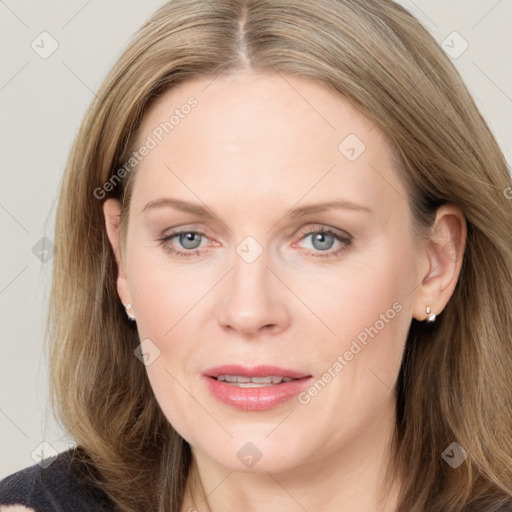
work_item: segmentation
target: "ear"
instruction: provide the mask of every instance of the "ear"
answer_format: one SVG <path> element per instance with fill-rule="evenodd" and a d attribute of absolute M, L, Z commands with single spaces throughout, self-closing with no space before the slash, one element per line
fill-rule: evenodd
<path fill-rule="evenodd" d="M 131 303 L 131 298 L 129 290 L 125 265 L 119 243 L 119 237 L 121 213 L 121 205 L 119 201 L 115 199 L 109 198 L 103 203 L 103 212 L 105 220 L 107 235 L 114 252 L 118 269 L 117 284 L 117 288 L 119 296 L 123 304 Z"/>
<path fill-rule="evenodd" d="M 418 320 L 423 321 L 428 315 L 425 310 L 427 305 L 431 307 L 431 312 L 437 315 L 443 310 L 452 295 L 459 277 L 466 242 L 467 230 L 466 220 L 461 210 L 453 204 L 446 204 L 438 208 L 434 225 L 423 251 L 421 268 L 421 272 L 418 276 L 419 285 L 415 291 L 413 303 L 413 316 Z"/>

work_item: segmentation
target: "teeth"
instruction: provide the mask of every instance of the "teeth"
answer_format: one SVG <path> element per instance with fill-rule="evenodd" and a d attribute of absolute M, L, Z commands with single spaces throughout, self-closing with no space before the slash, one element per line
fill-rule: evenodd
<path fill-rule="evenodd" d="M 289 382 L 296 379 L 286 377 L 278 376 L 256 377 L 251 378 L 243 376 L 219 375 L 217 378 L 218 381 L 225 382 L 236 385 L 240 387 L 263 387 L 271 385 Z"/>
<path fill-rule="evenodd" d="M 253 377 L 251 380 L 251 382 L 258 384 L 272 384 L 273 382 L 273 377 Z M 277 382 L 274 381 L 274 383 L 277 383 L 281 380 L 278 378 Z"/>
<path fill-rule="evenodd" d="M 221 380 L 228 382 L 236 383 L 238 382 L 243 383 L 247 383 L 251 382 L 251 379 L 247 377 L 239 376 L 223 375 L 221 375 L 216 379 Z"/>

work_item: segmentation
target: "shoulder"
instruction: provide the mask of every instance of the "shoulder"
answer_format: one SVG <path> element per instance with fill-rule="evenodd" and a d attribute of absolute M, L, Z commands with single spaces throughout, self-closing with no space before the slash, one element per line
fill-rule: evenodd
<path fill-rule="evenodd" d="M 33 508 L 28 508 L 23 505 L 0 505 L 0 512 L 35 512 Z"/>
<path fill-rule="evenodd" d="M 78 512 L 97 511 L 114 511 L 115 507 L 106 494 L 92 480 L 90 462 L 80 448 L 76 447 L 58 454 L 56 458 L 47 465 L 35 464 L 10 475 L 0 481 L 0 512 L 16 512 L 20 511 L 39 512 L 47 511 L 56 512 L 71 510 Z"/>

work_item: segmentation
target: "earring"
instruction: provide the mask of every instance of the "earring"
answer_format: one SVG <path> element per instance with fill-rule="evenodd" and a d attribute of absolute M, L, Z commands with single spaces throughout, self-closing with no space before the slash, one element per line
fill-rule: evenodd
<path fill-rule="evenodd" d="M 130 321 L 135 321 L 136 317 L 133 314 L 128 311 L 133 308 L 131 304 L 123 304 L 124 308 L 125 307 L 127 315 Z"/>
<path fill-rule="evenodd" d="M 435 321 L 436 317 L 436 315 L 431 312 L 431 310 L 430 306 L 427 305 L 425 309 L 427 315 L 429 315 L 426 320 L 427 322 L 431 323 Z"/>

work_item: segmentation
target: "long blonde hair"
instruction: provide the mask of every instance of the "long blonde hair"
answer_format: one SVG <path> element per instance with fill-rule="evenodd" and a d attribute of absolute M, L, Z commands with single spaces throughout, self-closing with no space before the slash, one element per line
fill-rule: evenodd
<path fill-rule="evenodd" d="M 136 168 L 114 187 L 104 187 L 129 159 L 140 122 L 149 103 L 165 90 L 194 77 L 236 72 L 249 62 L 255 71 L 296 75 L 320 82 L 343 96 L 387 134 L 399 156 L 398 171 L 406 185 L 418 233 L 423 233 L 432 224 L 437 206 L 450 201 L 463 211 L 468 225 L 467 242 L 460 277 L 452 297 L 433 327 L 412 320 L 397 386 L 395 453 L 389 473 L 405 475 L 398 512 L 479 510 L 503 504 L 512 494 L 512 196 L 511 180 L 503 154 L 452 63 L 418 21 L 402 7 L 388 0 L 176 0 L 163 5 L 135 36 L 101 86 L 78 132 L 62 181 L 56 219 L 54 268 L 47 330 L 50 376 L 51 404 L 55 416 L 76 441 L 92 475 L 122 511 L 179 512 L 192 459 L 189 446 L 166 420 L 150 388 L 144 366 L 133 354 L 140 342 L 135 326 L 128 321 L 116 291 L 116 263 L 104 226 L 102 199 L 112 196 L 122 200 L 122 240 L 128 219 L 131 188 Z M 465 462 L 454 470 L 440 456 L 455 441 L 469 454 Z"/>

